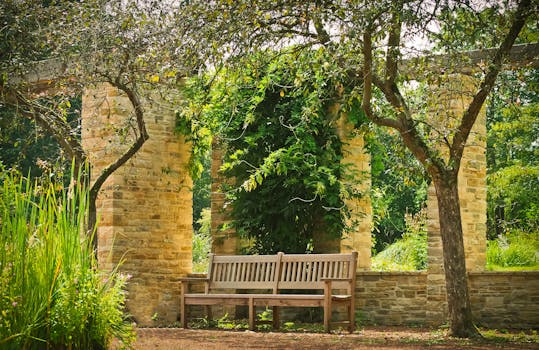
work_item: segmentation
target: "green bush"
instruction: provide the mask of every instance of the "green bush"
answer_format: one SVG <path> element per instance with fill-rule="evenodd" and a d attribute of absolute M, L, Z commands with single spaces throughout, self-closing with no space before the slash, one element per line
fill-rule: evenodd
<path fill-rule="evenodd" d="M 210 232 L 211 220 L 211 212 L 210 208 L 204 208 L 201 212 L 201 218 L 197 222 L 200 229 L 194 232 L 193 239 L 193 248 L 192 252 L 193 256 L 193 272 L 207 272 L 208 262 L 208 255 L 211 249 L 211 236 Z"/>
<path fill-rule="evenodd" d="M 0 178 L 0 349 L 106 349 L 114 337 L 128 347 L 134 339 L 134 333 L 131 325 L 127 323 L 123 312 L 125 299 L 124 288 L 127 278 L 116 271 L 108 272 L 99 271 L 90 240 L 83 234 L 88 195 L 76 186 L 67 191 L 53 184 L 42 184 L 32 183 L 18 175 L 1 171 Z"/>
<path fill-rule="evenodd" d="M 500 267 L 504 268 L 511 267 L 536 267 L 539 263 L 539 232 L 529 233 L 519 230 L 515 230 L 499 237 L 495 240 L 488 241 L 487 248 L 487 268 L 492 270 Z"/>
<path fill-rule="evenodd" d="M 427 268 L 427 240 L 426 219 L 425 212 L 423 211 L 414 216 L 407 215 L 405 220 L 406 224 L 406 230 L 401 239 L 390 245 L 372 259 L 372 269 L 378 271 L 408 271 L 423 270 Z"/>

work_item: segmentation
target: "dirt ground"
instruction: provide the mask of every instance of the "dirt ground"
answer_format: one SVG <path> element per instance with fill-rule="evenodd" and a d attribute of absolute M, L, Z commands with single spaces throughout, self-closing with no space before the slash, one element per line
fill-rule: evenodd
<path fill-rule="evenodd" d="M 388 350 L 401 349 L 472 349 L 476 350 L 493 349 L 539 349 L 539 344 L 532 341 L 538 337 L 527 336 L 523 333 L 490 333 L 486 340 L 466 340 L 451 338 L 446 335 L 444 331 L 421 328 L 389 327 L 366 327 L 352 334 L 347 333 L 337 334 L 274 332 L 233 331 L 217 330 L 202 330 L 171 328 L 143 328 L 137 329 L 137 340 L 133 349 L 139 350 L 146 349 L 173 350 L 182 349 L 202 349 L 206 350 L 221 349 L 286 349 L 297 350 L 302 349 L 317 350 L 384 349 Z M 119 348 L 115 345 L 113 349 Z"/>

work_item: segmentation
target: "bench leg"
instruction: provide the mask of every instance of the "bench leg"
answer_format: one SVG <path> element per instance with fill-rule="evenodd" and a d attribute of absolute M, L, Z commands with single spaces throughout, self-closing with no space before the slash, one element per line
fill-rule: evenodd
<path fill-rule="evenodd" d="M 255 329 L 255 313 L 254 300 L 253 298 L 249 298 L 249 306 L 248 304 L 249 310 L 249 330 L 254 331 Z"/>
<path fill-rule="evenodd" d="M 188 320 L 187 313 L 187 307 L 185 303 L 185 295 L 188 290 L 188 285 L 185 283 L 181 283 L 180 286 L 180 314 L 181 312 L 180 320 L 180 324 L 182 328 L 187 328 L 187 318 Z"/>
<path fill-rule="evenodd" d="M 207 317 L 208 325 L 211 325 L 211 323 L 213 319 L 212 314 L 212 310 L 211 305 L 207 305 L 206 308 L 206 313 Z"/>
<path fill-rule="evenodd" d="M 272 325 L 274 330 L 276 330 L 280 328 L 280 322 L 279 307 L 275 306 L 271 309 L 273 310 L 273 314 Z"/>
<path fill-rule="evenodd" d="M 324 329 L 326 333 L 329 333 L 330 331 L 331 311 L 331 300 L 327 301 L 326 299 L 326 302 L 324 306 Z"/>
<path fill-rule="evenodd" d="M 353 333 L 355 330 L 355 315 L 354 304 L 352 301 L 348 306 L 348 313 L 349 325 L 348 329 L 350 333 Z"/>
<path fill-rule="evenodd" d="M 327 281 L 324 285 L 324 297 L 325 295 L 323 309 L 324 307 L 324 329 L 326 333 L 330 333 L 330 325 L 332 309 L 332 298 L 331 294 L 332 288 L 331 281 Z"/>
<path fill-rule="evenodd" d="M 183 297 L 181 300 L 181 304 L 180 308 L 181 316 L 180 323 L 182 328 L 187 328 L 187 308 L 185 304 Z"/>

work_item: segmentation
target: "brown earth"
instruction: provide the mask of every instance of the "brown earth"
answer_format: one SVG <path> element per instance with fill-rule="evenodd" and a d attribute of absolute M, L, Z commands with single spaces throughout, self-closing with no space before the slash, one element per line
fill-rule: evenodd
<path fill-rule="evenodd" d="M 465 340 L 448 337 L 444 331 L 424 328 L 389 327 L 366 327 L 352 334 L 345 333 L 339 334 L 306 333 L 292 332 L 264 332 L 184 329 L 174 328 L 137 328 L 137 340 L 133 348 L 137 350 L 148 349 L 170 350 L 185 349 L 202 349 L 206 350 L 221 349 L 286 349 L 297 350 L 301 349 L 316 350 L 384 349 L 388 350 L 401 349 L 472 349 L 476 350 L 493 349 L 539 349 L 538 336 L 527 335 L 523 332 L 517 333 L 488 331 L 487 339 L 479 340 Z M 117 343 L 112 349 L 118 349 Z"/>

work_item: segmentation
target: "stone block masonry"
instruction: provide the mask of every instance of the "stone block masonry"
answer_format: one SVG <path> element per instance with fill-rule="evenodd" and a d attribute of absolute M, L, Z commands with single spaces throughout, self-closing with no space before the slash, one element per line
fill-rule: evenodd
<path fill-rule="evenodd" d="M 429 309 L 429 300 L 433 291 L 432 282 L 428 279 L 428 272 L 371 272 L 365 271 L 357 273 L 356 297 L 357 303 L 357 316 L 362 324 L 371 325 L 433 325 L 438 326 L 446 322 L 446 318 L 437 318 L 438 314 Z M 503 272 L 484 272 L 468 272 L 468 279 L 474 322 L 478 325 L 493 328 L 506 328 L 539 329 L 539 271 Z M 434 290 L 435 297 L 439 294 Z"/>
<path fill-rule="evenodd" d="M 133 276 L 128 285 L 128 311 L 139 325 L 169 324 L 177 320 L 179 312 L 179 286 L 177 279 L 192 271 L 192 182 L 187 169 L 191 147 L 184 139 L 175 133 L 175 113 L 169 105 L 155 100 L 144 100 L 145 120 L 149 138 L 136 155 L 112 175 L 105 183 L 98 197 L 98 260 L 101 268 L 111 269 L 122 261 L 120 268 L 122 272 Z M 127 97 L 111 86 L 101 85 L 84 93 L 82 112 L 82 135 L 83 145 L 91 161 L 93 180 L 101 170 L 119 157 L 129 146 L 133 139 L 133 124 L 132 107 Z"/>
<path fill-rule="evenodd" d="M 342 163 L 347 164 L 354 175 L 352 179 L 347 179 L 348 183 L 354 191 L 362 194 L 360 198 L 347 199 L 345 203 L 352 214 L 351 220 L 356 222 L 352 231 L 345 234 L 342 238 L 340 244 L 340 252 L 345 252 L 358 251 L 358 270 L 370 270 L 371 264 L 371 248 L 372 244 L 371 233 L 373 226 L 373 217 L 370 193 L 371 183 L 371 175 L 370 156 L 365 145 L 365 141 L 363 135 L 359 135 L 355 132 L 352 124 L 348 122 L 346 116 L 341 116 L 337 121 L 337 133 L 340 139 L 343 143 L 343 158 Z"/>
<path fill-rule="evenodd" d="M 426 323 L 427 315 L 426 307 L 427 299 L 427 272 L 383 272 L 363 271 L 357 273 L 356 282 L 356 312 L 361 324 L 388 325 L 421 325 Z"/>
<path fill-rule="evenodd" d="M 225 153 L 225 149 L 222 141 L 215 136 L 212 144 L 211 179 L 211 226 L 212 246 L 211 251 L 216 254 L 224 254 L 233 255 L 237 253 L 241 245 L 241 240 L 237 235 L 235 231 L 230 225 L 231 220 L 228 214 L 230 209 L 226 209 L 226 196 L 222 189 L 222 185 L 227 183 L 227 179 L 221 174 L 220 169 L 223 163 L 223 158 Z"/>
<path fill-rule="evenodd" d="M 522 271 L 518 272 L 469 272 L 469 284 L 473 313 L 475 321 L 478 325 L 494 328 L 528 328 L 539 329 L 539 271 Z"/>

